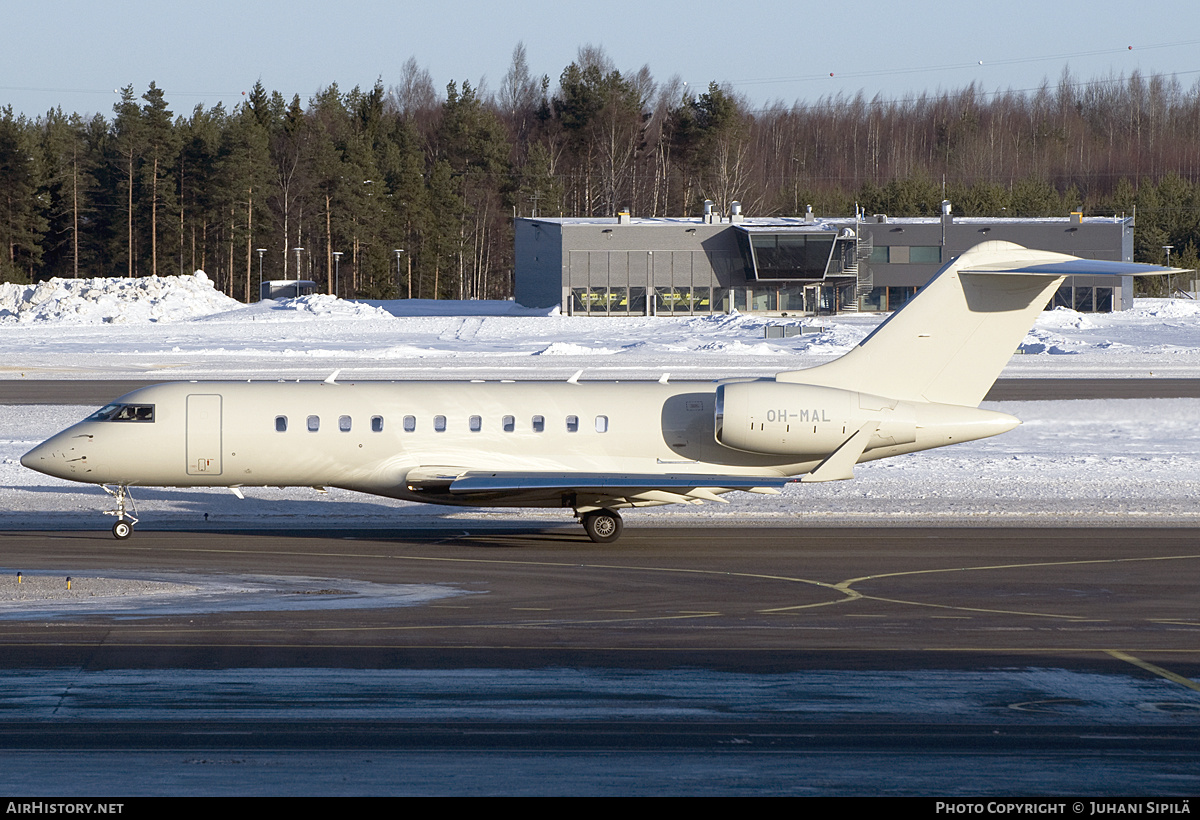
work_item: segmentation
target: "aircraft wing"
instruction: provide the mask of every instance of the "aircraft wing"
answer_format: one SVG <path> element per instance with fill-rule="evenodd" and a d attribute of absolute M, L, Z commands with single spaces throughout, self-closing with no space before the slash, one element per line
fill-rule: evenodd
<path fill-rule="evenodd" d="M 700 474 L 629 474 L 470 472 L 454 480 L 447 488 L 451 496 L 462 496 L 472 494 L 520 494 L 547 495 L 569 493 L 577 510 L 595 509 L 600 507 L 637 506 L 668 504 L 700 504 L 710 502 L 728 503 L 720 494 L 734 490 L 777 495 L 783 486 L 796 480 L 788 477 L 741 476 Z"/>
<path fill-rule="evenodd" d="M 468 472 L 450 482 L 448 490 L 453 493 L 492 492 L 516 492 L 532 490 L 566 490 L 618 494 L 658 489 L 679 491 L 700 488 L 736 490 L 751 490 L 761 488 L 779 489 L 799 479 L 784 476 L 776 477 L 697 474 L 655 474 L 561 473 Z"/>
<path fill-rule="evenodd" d="M 471 497 L 500 499 L 514 496 L 547 498 L 563 494 L 575 496 L 575 505 L 581 509 L 603 506 L 637 506 L 674 503 L 698 504 L 708 501 L 727 503 L 719 494 L 735 490 L 764 494 L 778 494 L 783 486 L 799 479 L 783 476 L 755 476 L 700 474 L 648 474 L 626 473 L 472 471 L 460 468 L 444 467 L 421 467 L 410 471 L 405 482 L 412 491 L 466 499 Z"/>

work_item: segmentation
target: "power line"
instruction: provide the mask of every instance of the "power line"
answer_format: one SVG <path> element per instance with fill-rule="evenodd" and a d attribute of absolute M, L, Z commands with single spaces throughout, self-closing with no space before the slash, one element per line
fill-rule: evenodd
<path fill-rule="evenodd" d="M 920 66 L 905 68 L 890 67 L 886 69 L 841 72 L 835 71 L 818 75 L 796 75 L 783 77 L 757 78 L 731 81 L 730 85 L 754 85 L 784 83 L 825 81 L 831 78 L 861 78 L 976 68 L 983 66 L 997 66 L 1068 60 L 1074 58 L 1107 55 L 1195 45 L 1200 44 L 1200 40 L 1183 41 L 1136 46 L 1131 45 L 1124 48 L 1109 48 L 1054 55 L 977 61 L 972 63 L 960 63 Z"/>

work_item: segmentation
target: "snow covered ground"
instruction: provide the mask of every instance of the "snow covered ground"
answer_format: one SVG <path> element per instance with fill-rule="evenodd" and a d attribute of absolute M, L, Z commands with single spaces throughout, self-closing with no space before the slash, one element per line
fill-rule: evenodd
<path fill-rule="evenodd" d="M 443 303 L 425 301 L 353 303 L 322 295 L 244 306 L 216 292 L 204 276 L 56 281 L 35 287 L 0 285 L 0 379 L 192 378 L 313 379 L 341 369 L 340 379 L 555 379 L 584 368 L 583 379 L 651 379 L 669 371 L 675 380 L 766 374 L 818 365 L 847 351 L 882 320 L 876 315 L 784 319 L 742 315 L 668 318 L 585 318 L 528 310 L 507 302 Z M 1014 402 L 985 405 L 1023 418 L 1022 427 L 995 439 L 859 466 L 855 482 L 794 486 L 778 497 L 730 494 L 730 505 L 654 508 L 629 513 L 630 524 L 767 521 L 783 524 L 910 523 L 1200 524 L 1200 437 L 1194 431 L 1200 400 L 1169 400 Z M 1140 299 L 1132 311 L 1097 316 L 1059 309 L 1042 316 L 1004 372 L 1005 377 L 1200 377 L 1200 302 Z M 210 525 L 271 526 L 341 521 L 352 526 L 521 521 L 569 522 L 569 516 L 555 511 L 465 511 L 377 499 L 334 490 L 323 496 L 311 490 L 247 489 L 244 502 L 223 491 L 149 489 L 135 492 L 145 527 Z M 107 526 L 107 499 L 98 488 L 50 479 L 21 468 L 18 457 L 33 445 L 91 411 L 82 407 L 0 407 L 0 526 Z M 765 324 L 801 324 L 813 331 L 790 339 L 764 339 Z"/>
<path fill-rule="evenodd" d="M 766 374 L 818 365 L 848 351 L 883 319 L 880 315 L 790 318 L 742 316 L 587 318 L 525 309 L 508 302 L 433 302 L 425 300 L 363 303 L 347 302 L 323 295 L 245 306 L 218 293 L 203 276 L 136 279 L 57 280 L 35 287 L 0 284 L 0 378 L 322 378 L 340 368 L 344 378 L 560 378 L 584 367 L 586 379 L 649 379 L 669 370 L 676 379 Z M 1063 309 L 1043 314 L 1004 373 L 1005 377 L 1200 377 L 1200 303 L 1187 300 L 1139 300 L 1133 310 L 1114 314 L 1082 314 Z M 766 324 L 792 324 L 823 330 L 785 339 L 764 339 Z"/>

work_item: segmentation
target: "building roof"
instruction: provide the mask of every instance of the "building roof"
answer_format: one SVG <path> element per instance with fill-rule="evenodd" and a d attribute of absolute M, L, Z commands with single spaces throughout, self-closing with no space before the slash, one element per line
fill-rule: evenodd
<path fill-rule="evenodd" d="M 622 224 L 617 217 L 521 217 L 526 221 L 565 225 L 588 225 L 667 226 L 729 225 L 751 230 L 767 230 L 785 228 L 805 228 L 811 230 L 836 230 L 857 224 L 854 217 L 817 217 L 808 222 L 804 217 L 742 217 L 733 223 L 726 217 L 711 223 L 706 223 L 703 217 L 632 217 Z M 1028 225 L 1043 224 L 1069 224 L 1074 217 L 970 217 L 953 215 L 953 224 L 971 225 L 1008 224 Z M 885 223 L 878 222 L 873 214 L 857 221 L 862 224 L 931 225 L 941 224 L 941 216 L 923 217 L 897 217 L 885 215 Z M 1119 224 L 1133 217 L 1115 215 L 1110 217 L 1098 216 L 1085 216 L 1080 220 L 1085 224 Z"/>

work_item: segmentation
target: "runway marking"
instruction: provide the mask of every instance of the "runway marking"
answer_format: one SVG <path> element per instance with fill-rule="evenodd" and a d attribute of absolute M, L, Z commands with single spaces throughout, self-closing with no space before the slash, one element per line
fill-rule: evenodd
<path fill-rule="evenodd" d="M 1041 618 L 1060 619 L 1075 622 L 1093 621 L 1095 619 L 1087 619 L 1067 614 L 1037 612 L 976 607 L 972 607 L 888 598 L 877 596 L 864 595 L 862 599 L 918 607 L 940 609 L 956 611 L 1006 615 L 1015 615 Z M 1010 627 L 1007 629 L 1030 629 L 1027 627 Z"/>
<path fill-rule="evenodd" d="M 1098 564 L 1112 564 L 1157 561 L 1200 559 L 1200 555 L 1177 555 L 1173 556 L 1153 556 L 1124 558 L 1020 563 L 1016 564 L 950 568 L 937 568 L 877 574 L 852 578 L 835 585 L 836 588 L 850 590 L 853 584 L 872 580 L 929 574 L 971 572 L 1007 569 L 1017 569 Z M 861 599 L 878 601 L 911 606 L 959 611 L 1059 619 L 1075 622 L 1107 622 L 1107 620 L 1056 613 L 1046 613 L 961 606 L 888 598 L 859 593 Z"/>
<path fill-rule="evenodd" d="M 169 552 L 244 555 L 287 556 L 329 558 L 370 558 L 413 561 L 553 568 L 594 569 L 733 577 L 804 584 L 840 593 L 843 598 L 774 609 L 757 610 L 761 614 L 844 603 L 864 597 L 855 590 L 813 579 L 757 573 L 732 572 L 727 570 L 627 565 L 613 565 L 570 562 L 530 561 L 504 559 L 460 558 L 436 556 L 416 556 L 387 553 L 341 553 L 228 549 L 186 547 L 153 548 L 130 546 L 125 548 L 133 551 L 163 553 Z"/>
<path fill-rule="evenodd" d="M 839 588 L 864 581 L 903 576 L 942 573 L 984 571 L 1002 569 L 1017 569 L 1041 567 L 1084 565 L 1091 564 L 1108 564 L 1155 561 L 1198 559 L 1200 555 L 1157 556 L 1143 556 L 1128 558 L 1094 559 L 1065 561 L 1035 562 L 1001 565 L 974 566 L 951 568 L 936 568 L 921 570 L 913 570 L 864 576 L 846 580 L 837 585 Z"/>
<path fill-rule="evenodd" d="M 1110 655 L 1118 659 L 1139 667 L 1158 676 L 1196 691 L 1200 693 L 1200 684 L 1187 678 L 1118 650 L 1104 650 Z"/>

